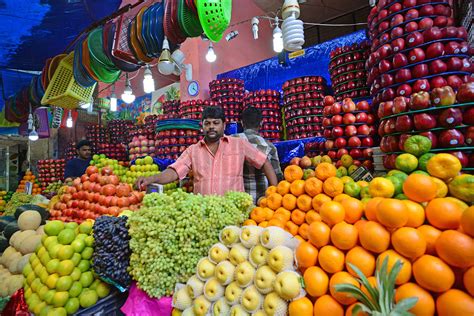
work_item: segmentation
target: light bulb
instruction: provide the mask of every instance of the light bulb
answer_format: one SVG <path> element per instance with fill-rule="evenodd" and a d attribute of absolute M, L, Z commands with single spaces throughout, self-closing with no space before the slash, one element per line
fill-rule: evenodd
<path fill-rule="evenodd" d="M 151 70 L 148 64 L 145 66 L 143 84 L 145 94 L 146 93 L 150 93 L 154 91 L 155 89 L 155 85 Z"/>
<path fill-rule="evenodd" d="M 216 61 L 217 57 L 213 48 L 212 41 L 209 45 L 208 50 L 206 56 L 206 60 L 211 63 Z"/>
<path fill-rule="evenodd" d="M 259 36 L 258 37 L 259 26 L 258 28 L 259 21 L 257 17 L 253 17 L 251 23 L 252 23 L 252 27 L 253 37 L 256 41 L 257 40 Z"/>
<path fill-rule="evenodd" d="M 116 112 L 117 110 L 117 98 L 115 92 L 113 92 L 110 97 L 110 111 L 112 112 Z"/>
<path fill-rule="evenodd" d="M 127 74 L 126 85 L 123 94 L 121 95 L 121 99 L 126 103 L 128 104 L 133 103 L 135 99 L 135 94 L 134 96 L 131 86 L 129 78 L 128 80 L 128 76 Z"/>
<path fill-rule="evenodd" d="M 67 128 L 71 128 L 73 127 L 73 123 L 72 114 L 71 110 L 69 110 L 68 115 L 66 122 L 66 126 Z"/>
<path fill-rule="evenodd" d="M 273 50 L 278 53 L 282 52 L 284 47 L 282 32 L 278 25 L 274 28 L 273 33 Z"/>
<path fill-rule="evenodd" d="M 82 109 L 86 109 L 90 107 L 90 102 L 81 102 L 80 108 L 81 107 Z"/>
<path fill-rule="evenodd" d="M 39 139 L 39 136 L 35 129 L 35 128 L 34 126 L 31 132 L 30 132 L 28 137 L 30 141 L 35 141 Z"/>

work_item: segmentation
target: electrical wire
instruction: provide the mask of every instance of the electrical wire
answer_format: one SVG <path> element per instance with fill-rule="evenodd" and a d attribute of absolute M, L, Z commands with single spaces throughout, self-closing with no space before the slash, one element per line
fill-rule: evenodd
<path fill-rule="evenodd" d="M 307 22 L 303 22 L 303 25 L 316 26 L 338 27 L 344 27 L 357 26 L 366 25 L 369 23 L 363 22 L 359 23 L 341 24 L 321 23 Z M 251 21 L 253 17 L 252 18 L 237 22 L 229 26 L 229 28 L 232 28 L 239 25 L 251 22 Z M 256 18 L 261 19 L 265 19 L 270 20 L 270 24 L 273 21 L 275 24 L 276 18 L 265 15 L 262 16 L 256 16 Z"/>

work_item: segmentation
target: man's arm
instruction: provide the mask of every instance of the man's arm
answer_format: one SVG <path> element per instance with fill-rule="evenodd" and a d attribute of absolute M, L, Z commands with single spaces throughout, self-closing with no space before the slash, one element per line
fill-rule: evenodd
<path fill-rule="evenodd" d="M 278 180 L 274 169 L 272 165 L 268 159 L 267 159 L 264 164 L 262 168 L 265 175 L 269 183 L 269 185 L 274 186 L 278 185 Z"/>
<path fill-rule="evenodd" d="M 73 164 L 73 160 L 70 160 L 66 163 L 65 168 L 64 175 L 64 179 L 70 178 L 74 178 L 73 172 L 74 168 Z"/>
<path fill-rule="evenodd" d="M 161 173 L 160 174 L 148 177 L 141 177 L 137 179 L 136 184 L 136 185 L 138 189 L 142 189 L 142 187 L 145 187 L 152 183 L 165 184 L 172 182 L 173 182 L 179 179 L 177 172 L 174 169 L 168 168 L 166 170 Z"/>

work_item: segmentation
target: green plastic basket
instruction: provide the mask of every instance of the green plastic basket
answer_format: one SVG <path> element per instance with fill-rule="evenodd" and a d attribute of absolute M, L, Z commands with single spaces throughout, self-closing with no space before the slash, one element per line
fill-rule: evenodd
<path fill-rule="evenodd" d="M 89 34 L 88 39 L 88 47 L 90 54 L 90 65 L 92 69 L 100 81 L 107 83 L 112 83 L 116 81 L 119 77 L 121 72 L 115 66 L 108 58 L 105 54 L 103 47 L 102 28 L 100 27 L 95 29 Z"/>
<path fill-rule="evenodd" d="M 181 30 L 185 33 L 186 37 L 199 37 L 203 33 L 203 29 L 200 22 L 199 18 L 187 5 L 185 0 L 178 0 L 178 20 Z"/>
<path fill-rule="evenodd" d="M 197 6 L 199 18 L 201 24 L 205 34 L 211 41 L 215 42 L 219 42 L 230 23 L 232 10 L 232 0 L 197 0 Z"/>

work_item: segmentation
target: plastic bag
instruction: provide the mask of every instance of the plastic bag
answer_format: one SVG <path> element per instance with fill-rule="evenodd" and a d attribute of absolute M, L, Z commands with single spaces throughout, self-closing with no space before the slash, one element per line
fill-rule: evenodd
<path fill-rule="evenodd" d="M 125 303 L 122 307 L 121 310 L 125 315 L 130 316 L 167 316 L 171 315 L 172 311 L 172 297 L 164 297 L 160 299 L 151 298 L 143 291 L 138 288 L 134 282 L 131 287 L 129 291 L 129 295 Z"/>

